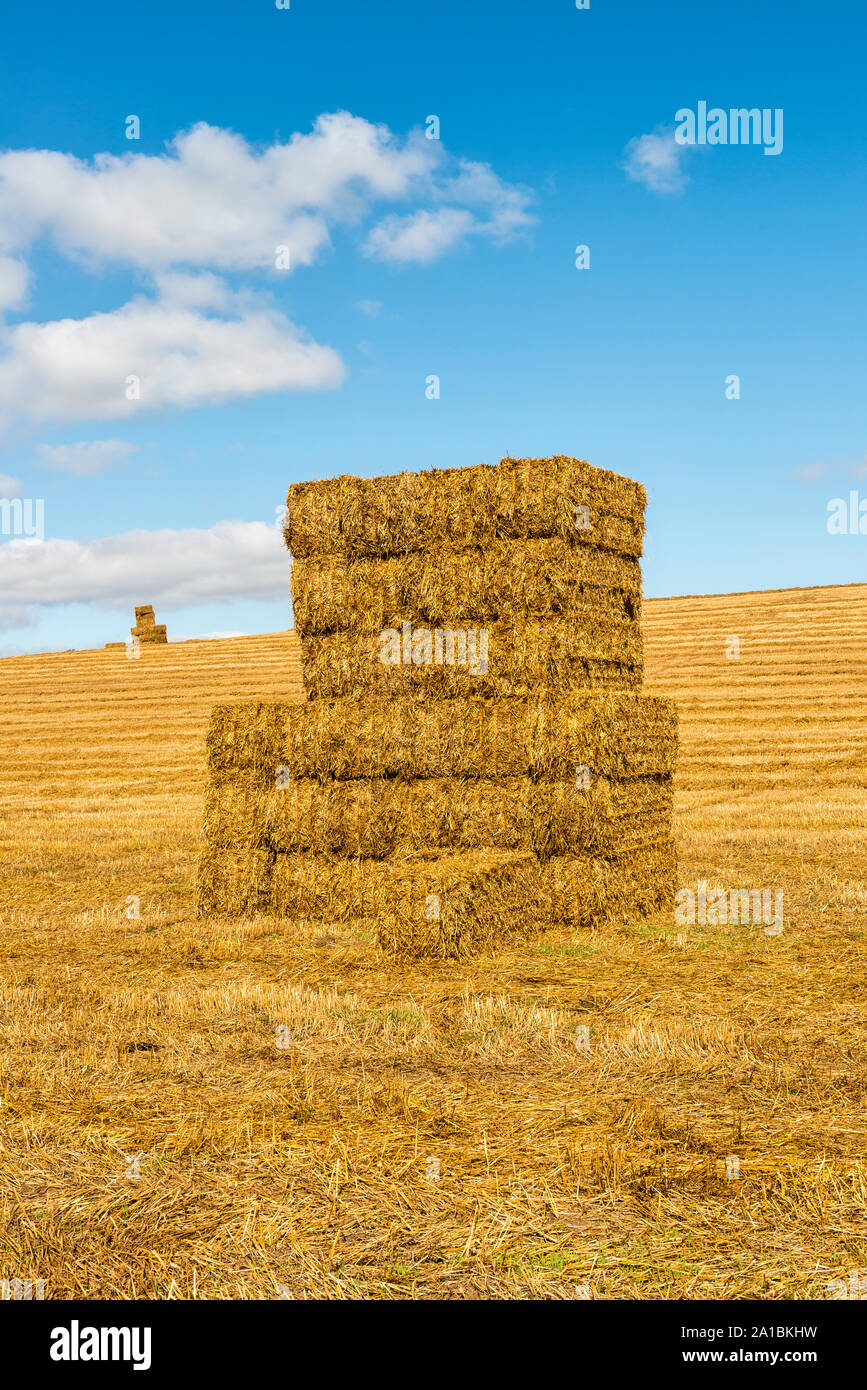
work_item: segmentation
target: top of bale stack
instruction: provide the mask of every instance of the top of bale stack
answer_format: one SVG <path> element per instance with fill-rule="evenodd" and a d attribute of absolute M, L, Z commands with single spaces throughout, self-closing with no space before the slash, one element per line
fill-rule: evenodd
<path fill-rule="evenodd" d="M 155 622 L 155 612 L 152 605 L 135 606 L 135 616 L 137 625 L 149 625 Z"/>
<path fill-rule="evenodd" d="M 334 479 L 293 484 L 288 490 L 284 540 L 294 557 L 336 554 L 348 557 L 399 555 L 438 547 L 455 551 L 501 539 L 556 537 L 597 546 L 637 559 L 642 553 L 646 491 L 640 483 L 568 456 L 545 458 L 503 458 L 499 464 L 398 474 L 368 479 L 345 475 Z"/>

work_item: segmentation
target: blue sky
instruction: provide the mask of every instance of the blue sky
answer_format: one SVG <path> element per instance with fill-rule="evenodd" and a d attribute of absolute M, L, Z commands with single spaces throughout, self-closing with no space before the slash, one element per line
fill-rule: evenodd
<path fill-rule="evenodd" d="M 644 481 L 650 495 L 644 590 L 649 596 L 856 582 L 867 578 L 867 534 L 829 535 L 827 503 L 854 490 L 867 500 L 865 401 L 865 18 L 853 5 L 624 3 L 400 3 L 293 0 L 288 12 L 260 0 L 138 8 L 48 3 L 6 17 L 0 75 L 0 496 L 45 500 L 43 543 L 0 535 L 0 654 L 121 640 L 137 603 L 152 602 L 173 636 L 287 627 L 289 563 L 273 521 L 290 481 L 496 461 L 504 454 L 570 453 Z M 698 105 L 783 109 L 784 148 L 771 157 L 758 145 L 676 146 L 675 112 Z M 576 245 L 590 246 L 590 269 L 575 269 Z M 289 245 L 291 269 L 275 268 L 276 245 Z M 424 139 L 428 116 L 440 118 L 440 141 Z M 126 401 L 128 375 L 140 376 L 140 400 Z M 425 397 L 428 375 L 440 377 L 440 399 Z M 740 399 L 725 397 L 729 375 L 740 377 Z M 128 116 L 139 116 L 140 139 L 126 139 Z"/>

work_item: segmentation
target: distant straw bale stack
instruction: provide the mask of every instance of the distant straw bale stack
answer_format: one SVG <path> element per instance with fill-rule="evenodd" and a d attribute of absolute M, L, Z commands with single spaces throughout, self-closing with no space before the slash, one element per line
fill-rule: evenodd
<path fill-rule="evenodd" d="M 559 456 L 369 480 L 347 477 L 290 487 L 284 533 L 294 556 L 292 584 L 307 703 L 216 706 L 207 738 L 209 769 L 199 910 L 370 920 L 381 948 L 398 958 L 462 956 L 547 925 L 587 926 L 615 915 L 640 918 L 672 903 L 676 869 L 671 823 L 677 727 L 673 702 L 641 695 L 640 568 L 646 496 L 640 484 Z"/>
<path fill-rule="evenodd" d="M 134 644 L 160 645 L 167 644 L 167 630 L 166 625 L 156 624 L 153 605 L 141 605 L 135 607 L 135 626 L 129 630 Z M 119 642 L 105 643 L 105 649 L 113 651 L 129 650 L 129 643 Z"/>
<path fill-rule="evenodd" d="M 167 644 L 167 630 L 166 625 L 156 625 L 153 605 L 144 605 L 135 607 L 136 625 L 130 629 L 131 636 L 138 639 L 141 644 Z"/>

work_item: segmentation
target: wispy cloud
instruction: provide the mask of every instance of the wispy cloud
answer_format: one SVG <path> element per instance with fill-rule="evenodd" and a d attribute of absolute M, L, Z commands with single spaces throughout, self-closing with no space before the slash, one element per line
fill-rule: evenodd
<path fill-rule="evenodd" d="M 843 456 L 838 456 L 831 459 L 810 464 L 797 466 L 792 471 L 791 476 L 805 485 L 813 484 L 829 474 L 844 473 L 854 478 L 860 478 L 867 477 L 867 451 L 861 461 Z"/>
<path fill-rule="evenodd" d="M 19 309 L 26 300 L 30 277 L 27 265 L 21 260 L 7 256 L 0 256 L 0 313 L 9 310 Z"/>
<path fill-rule="evenodd" d="M 69 473 L 78 477 L 90 476 L 110 470 L 123 464 L 131 454 L 137 451 L 137 446 L 121 440 L 102 440 L 58 445 L 40 444 L 36 450 L 38 462 L 43 466 L 56 471 Z"/>
<path fill-rule="evenodd" d="M 674 127 L 659 126 L 654 131 L 634 138 L 626 145 L 622 166 L 630 179 L 659 194 L 680 193 L 689 180 L 684 167 L 685 161 L 695 146 L 679 144 L 675 138 Z"/>
<path fill-rule="evenodd" d="M 365 254 L 385 261 L 427 263 L 436 259 L 465 239 L 474 226 L 474 218 L 468 210 L 445 208 L 434 211 L 422 210 L 408 216 L 391 215 L 372 230 L 365 245 Z"/>
<path fill-rule="evenodd" d="M 429 263 L 465 242 L 472 236 L 484 236 L 503 243 L 528 230 L 535 220 L 529 209 L 532 196 L 528 190 L 506 184 L 486 165 L 461 160 L 457 174 L 433 186 L 431 192 L 436 202 L 448 205 L 422 209 L 404 216 L 391 214 L 374 227 L 364 245 L 365 254 L 385 261 Z"/>
<path fill-rule="evenodd" d="M 6 605 L 0 603 L 0 631 L 31 628 L 37 627 L 41 619 L 41 614 L 39 608 L 16 604 Z M 15 649 L 15 652 L 6 652 L 5 654 L 16 654 L 23 649 Z"/>
<path fill-rule="evenodd" d="M 0 473 L 0 497 L 10 499 L 19 498 L 23 496 L 23 487 L 20 479 L 4 473 Z"/>

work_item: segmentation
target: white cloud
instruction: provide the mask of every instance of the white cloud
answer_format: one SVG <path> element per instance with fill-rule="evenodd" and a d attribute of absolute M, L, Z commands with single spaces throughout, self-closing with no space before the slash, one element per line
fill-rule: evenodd
<path fill-rule="evenodd" d="M 192 273 L 191 272 L 159 272 L 154 278 L 161 297 L 166 301 L 189 308 L 222 311 L 230 310 L 238 296 L 233 296 L 232 291 L 224 279 L 209 272 Z"/>
<path fill-rule="evenodd" d="M 830 472 L 837 470 L 842 461 L 838 459 L 819 462 L 813 464 L 796 466 L 792 471 L 792 476 L 801 482 L 808 485 L 817 481 Z"/>
<path fill-rule="evenodd" d="M 659 127 L 654 131 L 635 138 L 626 145 L 623 166 L 629 178 L 642 184 L 652 191 L 662 194 L 680 192 L 688 181 L 683 163 L 689 151 L 697 147 L 679 144 L 675 139 L 674 128 Z"/>
<path fill-rule="evenodd" d="M 387 261 L 427 263 L 434 260 L 467 236 L 474 223 L 473 215 L 467 210 L 445 208 L 434 212 L 423 210 L 404 217 L 392 215 L 385 219 L 372 230 L 365 244 L 365 254 Z"/>
<path fill-rule="evenodd" d="M 23 488 L 20 479 L 7 474 L 0 474 L 0 498 L 14 499 L 23 497 Z"/>
<path fill-rule="evenodd" d="M 308 340 L 283 314 L 265 308 L 233 320 L 209 317 L 185 305 L 137 298 L 112 313 L 99 313 L 84 319 L 20 324 L 2 334 L 6 352 L 0 359 L 0 411 L 24 413 L 36 420 L 122 419 L 153 408 L 197 406 L 283 390 L 317 390 L 340 386 L 345 372 L 337 352 Z M 140 399 L 128 398 L 127 379 L 133 375 L 140 380 Z"/>
<path fill-rule="evenodd" d="M 500 240 L 505 240 L 528 228 L 535 220 L 528 210 L 533 195 L 529 189 L 509 184 L 498 177 L 488 164 L 460 159 L 457 174 L 445 180 L 436 190 L 436 196 L 442 201 L 478 209 L 486 217 L 475 225 L 474 230 Z"/>
<path fill-rule="evenodd" d="M 7 256 L 0 256 L 0 313 L 6 310 L 20 308 L 26 299 L 29 283 L 29 269 L 23 261 Z"/>
<path fill-rule="evenodd" d="M 97 154 L 91 163 L 51 150 L 9 151 L 0 157 L 0 236 L 7 247 L 23 246 L 38 235 L 49 234 L 62 251 L 87 259 L 112 260 L 152 270 L 179 265 L 236 269 L 274 265 L 275 245 L 290 243 L 295 264 L 308 264 L 328 238 L 327 218 L 356 218 L 369 198 L 404 198 L 437 160 L 429 142 L 411 136 L 402 146 L 385 126 L 372 124 L 345 111 L 318 117 L 310 134 L 295 133 L 289 142 L 255 150 L 236 133 L 203 123 L 177 135 L 162 156 Z"/>
<path fill-rule="evenodd" d="M 176 136 L 163 156 L 98 154 L 90 163 L 52 150 L 8 151 L 0 156 L 0 250 L 22 248 L 41 235 L 50 235 L 63 252 L 89 261 L 125 263 L 153 273 L 177 266 L 231 270 L 274 267 L 276 245 L 290 245 L 292 265 L 308 265 L 329 239 L 329 221 L 357 222 L 375 201 L 429 200 L 477 208 L 483 215 L 475 229 L 500 238 L 530 224 L 529 191 L 504 182 L 484 163 L 451 158 L 439 143 L 426 141 L 418 130 L 401 143 L 388 128 L 341 111 L 318 117 L 311 131 L 257 151 L 237 133 L 202 123 Z"/>
<path fill-rule="evenodd" d="M 362 300 L 357 302 L 356 307 L 367 316 L 373 318 L 379 315 L 383 307 L 382 302 L 377 300 Z"/>
<path fill-rule="evenodd" d="M 223 521 L 207 530 L 194 529 L 129 532 L 96 540 L 49 539 L 40 544 L 14 539 L 0 546 L 0 592 L 15 599 L 4 603 L 7 627 L 29 625 L 34 605 L 86 603 L 105 608 L 132 607 L 143 602 L 153 603 L 159 611 L 168 612 L 196 604 L 245 598 L 263 600 L 286 599 L 288 627 L 289 597 L 289 561 L 279 527 L 265 523 Z M 24 616 L 21 624 L 10 621 L 18 611 Z"/>
<path fill-rule="evenodd" d="M 104 440 L 61 445 L 37 445 L 37 458 L 41 465 L 56 471 L 65 472 L 78 476 L 90 476 L 109 470 L 122 464 L 132 453 L 137 451 L 137 446 L 121 440 Z"/>
<path fill-rule="evenodd" d="M 234 290 L 213 272 L 273 270 L 278 246 L 289 246 L 292 270 L 310 264 L 328 243 L 334 222 L 357 226 L 382 202 L 403 204 L 360 237 L 365 254 L 394 262 L 429 262 L 473 235 L 501 242 L 530 226 L 530 192 L 502 181 L 487 164 L 457 159 L 417 130 L 401 141 L 387 128 L 341 111 L 319 116 L 310 132 L 258 149 L 232 131 L 201 123 L 175 137 L 164 154 L 98 154 L 89 162 L 51 149 L 0 152 L 0 311 L 23 304 L 29 271 L 22 257 L 35 240 L 48 237 L 61 252 L 95 270 L 122 264 L 151 276 L 158 293 L 82 319 L 19 323 L 0 332 L 0 424 L 18 414 L 38 420 L 120 419 L 153 408 L 198 406 L 275 391 L 325 389 L 340 386 L 345 370 L 336 352 L 309 339 L 299 327 L 248 292 Z M 141 378 L 141 399 L 127 400 L 126 377 Z M 374 315 L 378 301 L 361 301 L 362 311 Z"/>
<path fill-rule="evenodd" d="M 505 184 L 487 165 L 468 161 L 460 161 L 458 174 L 434 184 L 430 195 L 437 201 L 451 204 L 434 210 L 424 209 L 405 215 L 390 214 L 371 230 L 364 245 L 365 254 L 387 261 L 428 263 L 465 241 L 470 236 L 487 236 L 502 243 L 527 229 L 534 220 L 528 210 L 530 191 Z"/>

